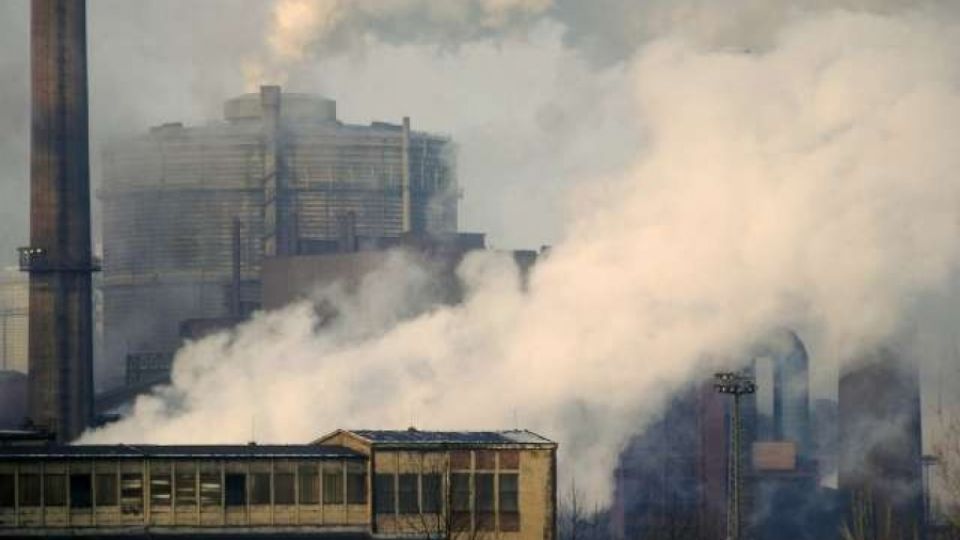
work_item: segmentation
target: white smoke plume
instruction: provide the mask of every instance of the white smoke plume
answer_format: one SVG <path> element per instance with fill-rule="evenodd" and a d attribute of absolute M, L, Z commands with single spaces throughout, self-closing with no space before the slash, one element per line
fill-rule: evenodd
<path fill-rule="evenodd" d="M 653 40 L 634 54 L 626 69 L 635 115 L 622 120 L 643 127 L 647 144 L 636 149 L 636 162 L 620 176 L 589 179 L 569 195 L 573 219 L 565 239 L 537 266 L 524 292 L 510 262 L 491 253 L 469 257 L 459 270 L 470 294 L 462 306 L 433 308 L 418 316 L 410 307 L 430 278 L 398 257 L 351 299 L 329 290 L 317 293 L 340 310 L 341 317 L 323 329 L 308 303 L 262 314 L 235 332 L 196 342 L 179 352 L 171 387 L 139 400 L 129 418 L 87 436 L 86 441 L 214 442 L 271 441 L 301 442 L 338 427 L 507 428 L 519 423 L 560 441 L 564 472 L 600 502 L 608 496 L 610 471 L 622 440 L 646 421 L 678 385 L 712 372 L 702 359 L 732 353 L 770 326 L 796 327 L 815 349 L 842 357 L 899 329 L 907 312 L 918 313 L 917 298 L 944 288 L 957 266 L 960 223 L 960 37 L 956 23 L 921 10 L 897 12 L 832 10 L 806 14 L 773 29 L 768 47 L 754 52 L 706 48 L 682 33 Z"/>
<path fill-rule="evenodd" d="M 285 84 L 288 73 L 317 50 L 330 54 L 362 44 L 365 32 L 373 32 L 385 39 L 395 38 L 403 41 L 428 40 L 452 44 L 502 33 L 512 27 L 527 23 L 551 7 L 553 0 L 279 0 L 273 4 L 272 19 L 267 37 L 268 54 L 245 60 L 244 69 L 249 90 L 265 83 Z"/>

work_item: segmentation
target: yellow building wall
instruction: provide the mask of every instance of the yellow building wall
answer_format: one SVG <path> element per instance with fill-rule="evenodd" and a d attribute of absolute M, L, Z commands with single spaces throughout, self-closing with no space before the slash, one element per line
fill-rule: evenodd
<path fill-rule="evenodd" d="M 519 501 L 520 529 L 515 532 L 500 531 L 498 514 L 496 530 L 488 532 L 473 531 L 453 532 L 451 538 L 522 540 L 553 540 L 555 512 L 553 495 L 555 482 L 554 451 L 550 449 L 517 449 L 511 448 L 502 450 L 519 452 L 519 467 L 514 469 L 502 466 L 500 458 L 501 452 L 496 449 L 481 449 L 496 453 L 497 458 L 492 467 L 479 468 L 477 453 L 473 451 L 468 469 L 457 468 L 456 472 L 470 472 L 515 473 L 519 474 L 518 497 Z M 451 471 L 450 452 L 397 450 L 393 451 L 377 450 L 373 455 L 373 474 L 418 474 L 441 473 L 445 475 Z M 437 534 L 446 528 L 449 520 L 445 517 L 432 514 L 395 514 L 378 514 L 376 518 L 377 532 L 384 534 Z M 495 480 L 494 504 L 499 506 L 499 483 Z M 448 493 L 444 505 L 448 504 L 451 498 Z"/>

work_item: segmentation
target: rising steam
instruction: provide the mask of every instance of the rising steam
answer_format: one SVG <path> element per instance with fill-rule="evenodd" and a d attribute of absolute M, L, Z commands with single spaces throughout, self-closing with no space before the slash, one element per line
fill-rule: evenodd
<path fill-rule="evenodd" d="M 566 237 L 536 268 L 525 292 L 510 261 L 492 253 L 470 256 L 459 270 L 470 294 L 461 306 L 415 310 L 430 276 L 398 255 L 352 299 L 332 290 L 316 293 L 341 311 L 338 319 L 319 330 L 316 311 L 307 303 L 260 315 L 236 331 L 191 344 L 178 354 L 171 387 L 139 400 L 129 418 L 87 436 L 86 441 L 215 442 L 272 441 L 303 442 L 337 427 L 510 428 L 519 423 L 560 441 L 564 471 L 599 500 L 607 498 L 610 472 L 622 439 L 641 428 L 673 390 L 715 368 L 702 359 L 733 354 L 770 326 L 794 327 L 818 349 L 844 357 L 898 329 L 920 294 L 942 288 L 957 266 L 960 228 L 960 41 L 956 24 L 923 12 L 810 11 L 772 29 L 767 47 L 753 52 L 706 47 L 685 35 L 660 37 L 638 49 L 626 69 L 636 115 L 621 120 L 642 127 L 649 144 L 636 150 L 636 162 L 620 176 L 588 179 L 569 195 L 573 219 Z M 277 55 L 295 55 L 375 5 L 400 12 L 413 6 L 450 17 L 453 4 L 496 25 L 502 13 L 561 9 L 546 2 L 331 2 L 310 2 L 318 16 L 297 15 L 272 43 Z M 278 9 L 303 9 L 307 2 L 278 2 Z"/>
<path fill-rule="evenodd" d="M 451 43 L 497 34 L 516 24 L 528 22 L 531 18 L 544 12 L 553 4 L 551 0 L 277 0 L 272 11 L 272 20 L 267 38 L 268 54 L 264 57 L 248 59 L 243 66 L 249 89 L 253 89 L 266 82 L 285 83 L 288 73 L 317 50 L 333 53 L 361 43 L 367 29 L 376 29 L 381 37 L 389 38 L 393 34 L 404 40 L 415 39 L 400 28 L 397 22 L 412 21 L 406 26 L 417 26 L 417 32 L 436 40 L 447 40 Z"/>

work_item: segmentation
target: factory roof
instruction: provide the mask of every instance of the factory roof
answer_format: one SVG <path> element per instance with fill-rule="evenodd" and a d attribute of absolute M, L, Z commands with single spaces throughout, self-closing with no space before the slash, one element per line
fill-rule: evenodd
<path fill-rule="evenodd" d="M 483 431 L 425 431 L 414 428 L 409 428 L 405 430 L 371 430 L 367 429 L 351 430 L 339 430 L 321 439 L 316 442 L 322 443 L 339 434 L 344 433 L 355 437 L 372 445 L 381 446 L 445 446 L 449 445 L 466 446 L 502 445 L 513 446 L 556 446 L 554 442 L 531 431 L 525 430 Z"/>
<path fill-rule="evenodd" d="M 346 447 L 318 445 L 261 445 L 257 444 L 237 445 L 61 445 L 0 447 L 0 459 L 53 459 L 76 458 L 81 459 L 104 458 L 126 458 L 197 459 L 204 458 L 227 459 L 298 458 L 325 458 L 362 459 L 363 455 Z"/>

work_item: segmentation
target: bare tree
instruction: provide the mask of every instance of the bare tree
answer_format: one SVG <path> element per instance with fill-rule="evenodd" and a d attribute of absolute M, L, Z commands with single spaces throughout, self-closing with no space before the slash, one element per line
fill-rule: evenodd
<path fill-rule="evenodd" d="M 574 479 L 565 495 L 561 495 L 558 511 L 558 540 L 610 540 L 608 514 L 595 505 L 591 511 L 585 507 L 583 494 L 577 487 Z"/>
<path fill-rule="evenodd" d="M 890 504 L 877 501 L 872 492 L 866 488 L 855 492 L 851 499 L 849 517 L 841 526 L 841 533 L 843 540 L 919 540 L 921 536 L 921 531 L 917 530 L 915 525 L 905 527 L 903 523 L 899 522 Z"/>
<path fill-rule="evenodd" d="M 960 418 L 953 417 L 945 421 L 941 418 L 941 438 L 934 448 L 934 454 L 936 461 L 935 469 L 939 490 L 939 511 L 934 521 L 943 523 L 936 523 L 937 538 L 960 538 Z"/>

